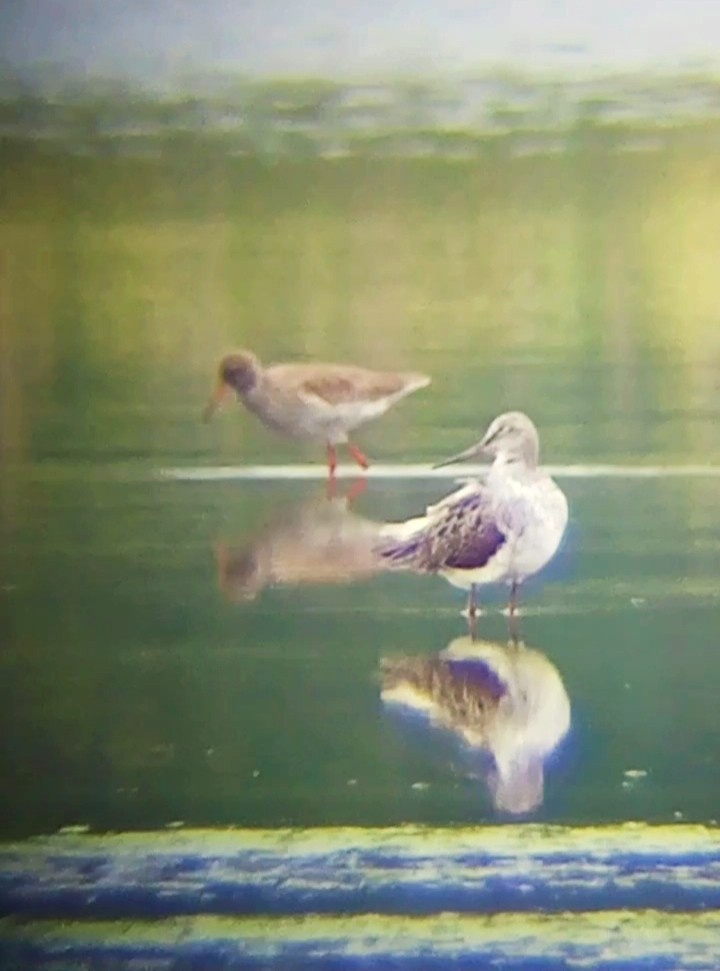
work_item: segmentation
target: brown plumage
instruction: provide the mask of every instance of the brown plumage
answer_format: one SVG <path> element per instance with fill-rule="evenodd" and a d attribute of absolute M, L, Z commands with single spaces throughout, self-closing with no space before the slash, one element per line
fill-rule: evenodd
<path fill-rule="evenodd" d="M 267 586 L 333 585 L 347 584 L 370 577 L 383 568 L 383 563 L 374 554 L 380 524 L 350 512 L 347 499 L 325 500 L 310 501 L 290 510 L 285 510 L 242 545 L 217 544 L 215 550 L 219 587 L 228 599 L 235 601 L 253 600 Z"/>
<path fill-rule="evenodd" d="M 249 351 L 239 351 L 227 355 L 220 361 L 217 388 L 204 413 L 205 421 L 209 419 L 230 393 L 235 392 L 240 401 L 268 427 L 293 438 L 325 441 L 327 448 L 330 475 L 334 473 L 336 466 L 336 445 L 345 443 L 356 462 L 364 468 L 368 467 L 368 460 L 348 439 L 348 433 L 361 424 L 381 415 L 403 397 L 430 384 L 430 379 L 422 374 L 410 372 L 384 372 L 348 365 L 318 363 L 314 364 L 281 364 L 263 367 L 257 357 Z"/>
<path fill-rule="evenodd" d="M 377 372 L 350 366 L 324 365 L 309 366 L 307 378 L 302 373 L 305 369 L 298 365 L 301 370 L 297 376 L 300 380 L 300 388 L 306 393 L 316 395 L 332 405 L 346 404 L 360 401 L 365 402 L 376 401 L 393 396 L 405 391 L 408 381 L 420 375 Z M 334 372 L 317 373 L 319 368 L 333 368 Z M 279 366 L 275 373 L 287 373 L 287 367 Z"/>
<path fill-rule="evenodd" d="M 481 731 L 487 718 L 492 717 L 505 690 L 499 679 L 486 669 L 480 669 L 480 675 L 466 666 L 464 670 L 440 655 L 418 656 L 402 656 L 380 658 L 380 668 L 383 680 L 383 690 L 387 695 L 405 686 L 422 697 L 435 700 L 442 699 L 442 708 L 435 714 L 436 722 L 453 728 L 466 729 L 477 732 Z"/>

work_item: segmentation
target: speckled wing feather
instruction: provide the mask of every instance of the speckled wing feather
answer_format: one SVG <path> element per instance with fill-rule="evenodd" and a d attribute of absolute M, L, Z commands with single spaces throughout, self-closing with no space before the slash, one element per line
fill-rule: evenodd
<path fill-rule="evenodd" d="M 479 485 L 474 489 L 463 488 L 456 493 L 456 501 L 450 496 L 432 508 L 424 521 L 419 520 L 417 531 L 394 538 L 390 535 L 378 548 L 379 555 L 390 565 L 425 572 L 437 572 L 444 569 L 477 569 L 483 567 L 508 539 L 493 515 L 493 504 L 487 490 Z"/>
<path fill-rule="evenodd" d="M 508 687 L 485 659 L 451 659 L 412 655 L 385 657 L 381 660 L 382 690 L 385 696 L 401 692 L 403 688 L 409 689 L 409 694 L 405 696 L 405 703 L 412 707 L 411 699 L 415 696 L 436 706 L 435 717 L 454 729 L 470 728 L 482 732 L 484 720 L 497 708 L 498 703 L 507 693 Z"/>
<path fill-rule="evenodd" d="M 391 372 L 380 372 L 351 366 L 322 364 L 275 365 L 266 372 L 269 376 L 287 389 L 293 388 L 297 394 L 317 399 L 331 406 L 349 404 L 359 401 L 373 401 L 398 395 L 416 379 L 420 381 L 422 376 Z"/>
<path fill-rule="evenodd" d="M 442 662 L 448 672 L 458 684 L 462 685 L 465 692 L 471 693 L 478 697 L 484 697 L 497 701 L 507 694 L 507 686 L 500 676 L 491 666 L 485 658 L 443 658 Z"/>
<path fill-rule="evenodd" d="M 314 395 L 332 405 L 344 404 L 358 401 L 383 399 L 396 394 L 403 389 L 404 383 L 400 375 L 375 375 L 371 377 L 363 375 L 363 379 L 353 380 L 350 376 L 336 375 L 327 375 L 321 378 L 305 382 L 302 387 L 303 391 Z"/>

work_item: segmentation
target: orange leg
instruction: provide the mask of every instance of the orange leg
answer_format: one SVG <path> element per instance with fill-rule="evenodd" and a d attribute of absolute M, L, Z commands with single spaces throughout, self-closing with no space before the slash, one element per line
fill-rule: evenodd
<path fill-rule="evenodd" d="M 332 500 L 336 498 L 337 482 L 335 474 L 337 466 L 337 455 L 335 447 L 329 442 L 327 446 L 328 466 L 327 490 L 326 494 L 328 500 Z"/>
<path fill-rule="evenodd" d="M 346 498 L 349 505 L 363 493 L 367 488 L 367 481 L 364 477 L 355 481 L 348 492 Z"/>
<path fill-rule="evenodd" d="M 364 469 L 369 468 L 369 462 L 367 458 L 356 446 L 351 443 L 348 443 L 348 450 L 358 465 Z"/>
<path fill-rule="evenodd" d="M 331 479 L 335 477 L 335 473 L 337 468 L 337 455 L 335 447 L 332 444 L 328 444 L 327 448 L 328 462 L 328 472 Z"/>

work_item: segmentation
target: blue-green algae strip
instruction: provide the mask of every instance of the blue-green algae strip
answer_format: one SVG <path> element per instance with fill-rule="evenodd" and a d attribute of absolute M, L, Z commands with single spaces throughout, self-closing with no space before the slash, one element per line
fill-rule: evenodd
<path fill-rule="evenodd" d="M 713 968 L 720 959 L 720 912 L 716 910 L 692 915 L 653 911 L 564 914 L 506 914 L 475 916 L 447 913 L 425 917 L 366 915 L 345 917 L 312 915 L 294 918 L 187 917 L 153 921 L 64 921 L 0 922 L 0 934 L 6 948 L 19 954 L 24 943 L 37 955 L 63 957 L 112 955 L 115 960 L 152 956 L 157 960 L 214 954 L 268 960 L 282 968 L 282 961 L 302 957 L 321 965 L 329 959 L 353 959 L 353 967 L 382 958 L 395 960 L 421 957 L 430 964 L 440 961 L 448 968 L 467 957 L 502 960 L 504 968 L 536 956 L 563 962 L 562 967 L 602 967 L 623 962 L 623 967 L 658 966 L 656 959 L 663 959 L 662 967 Z"/>
<path fill-rule="evenodd" d="M 464 827 L 433 827 L 418 825 L 404 825 L 392 827 L 224 828 L 169 828 L 165 830 L 96 834 L 85 831 L 84 826 L 69 827 L 56 833 L 9 843 L 0 843 L 0 854 L 42 855 L 48 851 L 70 853 L 74 851 L 89 852 L 175 854 L 184 852 L 226 854 L 248 851 L 302 856 L 354 851 L 380 851 L 393 855 L 446 858 L 481 851 L 491 856 L 614 856 L 627 854 L 685 856 L 691 854 L 716 854 L 720 852 L 720 826 L 684 823 L 657 825 L 636 822 L 627 822 L 622 824 L 578 827 L 557 825 L 530 824 Z"/>
<path fill-rule="evenodd" d="M 115 917 L 243 914 L 368 913 L 428 915 L 447 910 L 467 913 L 591 911 L 624 908 L 695 912 L 720 908 L 720 834 L 715 827 L 696 825 L 655 826 L 640 824 L 578 828 L 529 824 L 470 828 L 415 827 L 248 830 L 180 830 L 102 835 L 66 833 L 0 846 L 0 908 L 4 913 L 36 917 Z"/>

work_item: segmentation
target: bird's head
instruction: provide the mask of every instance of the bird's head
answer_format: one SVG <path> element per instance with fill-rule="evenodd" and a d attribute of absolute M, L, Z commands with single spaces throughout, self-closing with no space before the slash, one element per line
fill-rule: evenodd
<path fill-rule="evenodd" d="M 203 414 L 204 421 L 209 421 L 217 409 L 226 401 L 233 391 L 240 396 L 246 393 L 256 385 L 261 365 L 258 359 L 251 351 L 238 351 L 227 354 L 223 357 L 218 367 L 218 374 L 216 388 Z"/>
<path fill-rule="evenodd" d="M 539 439 L 537 430 L 531 419 L 524 413 L 517 411 L 503 413 L 494 419 L 490 424 L 481 440 L 469 448 L 437 464 L 435 468 L 459 462 L 470 460 L 484 456 L 500 457 L 507 461 L 521 460 L 532 467 L 536 466 L 539 458 Z"/>

